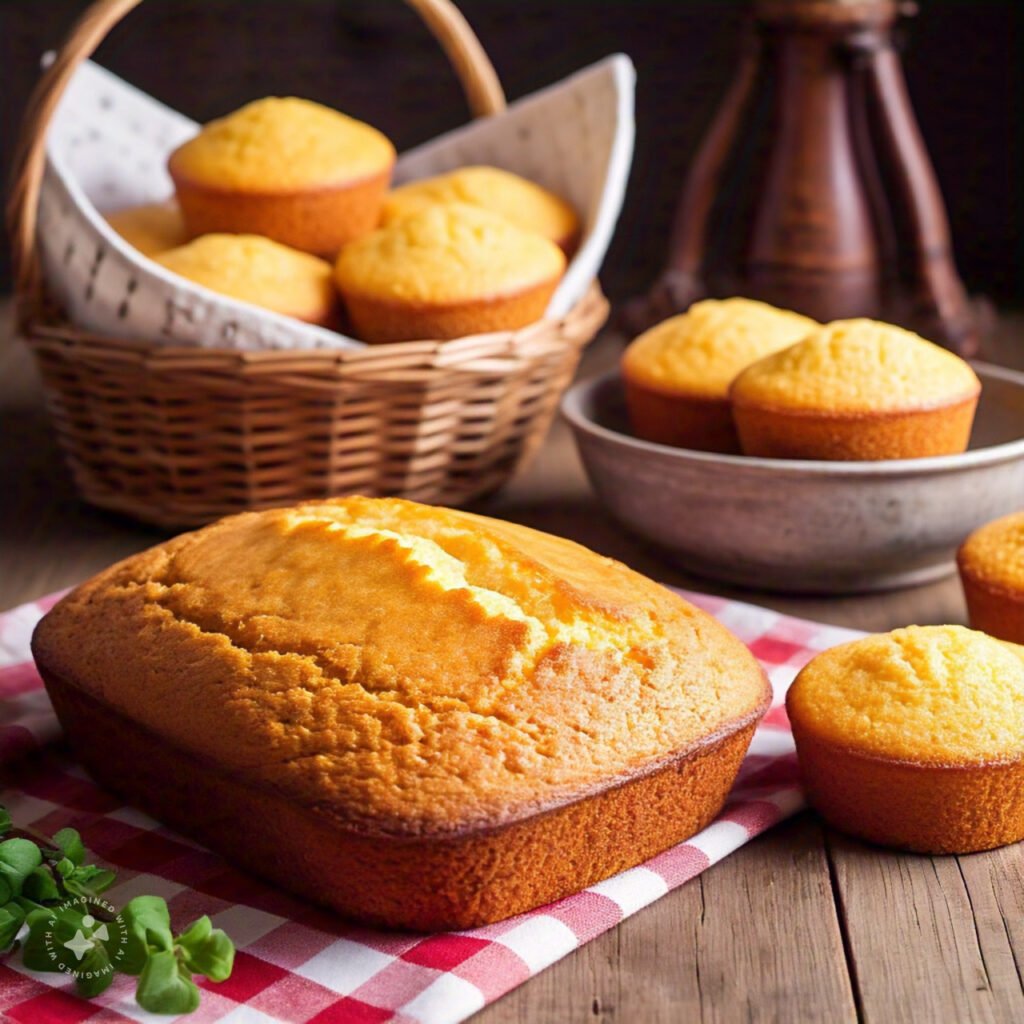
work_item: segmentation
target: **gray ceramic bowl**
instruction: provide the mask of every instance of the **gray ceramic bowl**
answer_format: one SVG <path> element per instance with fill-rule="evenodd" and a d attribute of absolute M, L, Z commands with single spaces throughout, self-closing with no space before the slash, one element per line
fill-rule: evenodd
<path fill-rule="evenodd" d="M 798 461 L 723 455 L 674 448 L 641 440 L 630 435 L 621 381 L 616 373 L 576 384 L 564 397 L 561 411 L 571 425 L 584 466 L 597 495 L 614 517 L 636 534 L 661 546 L 681 567 L 701 575 L 758 589 L 820 593 L 838 593 L 888 589 L 934 580 L 953 571 L 956 546 L 978 525 L 1024 506 L 1024 374 L 981 364 L 975 367 L 984 384 L 970 450 L 962 455 L 875 462 Z"/>

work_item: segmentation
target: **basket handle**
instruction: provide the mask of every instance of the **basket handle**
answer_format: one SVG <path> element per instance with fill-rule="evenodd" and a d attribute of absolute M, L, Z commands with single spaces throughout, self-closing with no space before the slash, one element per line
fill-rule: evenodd
<path fill-rule="evenodd" d="M 37 84 L 27 106 L 13 164 L 12 184 L 7 206 L 7 222 L 14 268 L 18 324 L 24 327 L 39 278 L 35 247 L 37 207 L 45 163 L 45 144 L 49 123 L 68 83 L 80 64 L 90 57 L 109 32 L 143 0 L 96 0 L 74 24 L 65 42 Z M 476 35 L 452 0 L 405 0 L 439 42 L 463 87 L 472 114 L 476 117 L 496 114 L 505 108 L 505 96 L 494 68 Z"/>

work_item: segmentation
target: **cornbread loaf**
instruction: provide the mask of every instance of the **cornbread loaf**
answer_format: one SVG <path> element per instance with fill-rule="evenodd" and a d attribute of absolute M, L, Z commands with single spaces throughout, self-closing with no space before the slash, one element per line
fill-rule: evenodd
<path fill-rule="evenodd" d="M 172 272 L 219 293 L 307 322 L 327 327 L 335 326 L 339 317 L 338 300 L 330 264 L 314 256 L 292 249 L 263 237 L 251 235 L 212 234 L 203 236 L 185 245 L 153 256 L 155 261 Z"/>
<path fill-rule="evenodd" d="M 624 352 L 621 364 L 629 416 L 637 437 L 674 446 L 722 452 L 738 452 L 739 447 L 728 397 L 729 385 L 744 368 L 762 357 L 797 342 L 818 325 L 809 318 L 753 300 L 734 298 L 696 302 L 684 313 L 660 323 L 636 338 Z"/>
<path fill-rule="evenodd" d="M 185 227 L 180 209 L 174 201 L 125 208 L 105 215 L 110 225 L 121 237 L 145 256 L 151 257 L 188 243 L 190 237 Z"/>
<path fill-rule="evenodd" d="M 40 621 L 32 648 L 62 724 L 81 761 L 105 785 L 256 873 L 352 917 L 395 927 L 428 929 L 468 927 L 497 920 L 564 896 L 652 856 L 705 826 L 720 808 L 770 696 L 766 677 L 748 650 L 721 625 L 677 596 L 613 561 L 565 540 L 483 517 L 396 500 L 353 498 L 235 516 L 127 559 L 76 589 Z"/>
<path fill-rule="evenodd" d="M 763 358 L 739 374 L 730 389 L 734 417 L 744 453 L 755 456 L 834 460 L 871 460 L 912 458 L 960 453 L 967 448 L 981 385 L 970 366 L 956 355 L 898 327 L 865 319 L 836 321 L 817 330 L 793 346 Z"/>
<path fill-rule="evenodd" d="M 439 203 L 464 202 L 490 211 L 504 217 L 522 229 L 545 237 L 559 245 L 567 255 L 574 249 L 578 240 L 580 225 L 576 212 L 565 200 L 537 184 L 510 172 L 490 166 L 469 166 L 441 175 L 409 183 L 394 189 L 385 199 L 381 222 L 386 225 L 420 211 L 428 205 Z"/>
<path fill-rule="evenodd" d="M 519 228 L 501 216 L 465 203 L 428 205 L 418 213 L 396 221 L 343 249 L 336 263 L 336 281 L 358 338 L 370 343 L 431 339 L 446 340 L 472 334 L 519 328 L 541 319 L 566 267 L 565 256 L 555 243 Z"/>
<path fill-rule="evenodd" d="M 192 235 L 222 232 L 263 235 L 294 248 L 333 259 L 343 244 L 375 230 L 396 158 L 391 141 L 373 127 L 305 99 L 272 97 L 252 102 L 232 114 L 212 122 L 171 154 L 168 166 L 188 229 Z"/>
<path fill-rule="evenodd" d="M 805 786 L 811 803 L 835 827 L 874 842 L 930 853 L 961 853 L 991 848 L 1024 838 L 1024 649 L 959 626 L 914 626 L 840 645 L 815 657 L 799 674 L 786 698 Z"/>
<path fill-rule="evenodd" d="M 1000 518 L 978 529 L 969 536 L 958 552 L 957 562 L 972 627 L 998 638 L 1024 645 L 1024 510 Z"/>

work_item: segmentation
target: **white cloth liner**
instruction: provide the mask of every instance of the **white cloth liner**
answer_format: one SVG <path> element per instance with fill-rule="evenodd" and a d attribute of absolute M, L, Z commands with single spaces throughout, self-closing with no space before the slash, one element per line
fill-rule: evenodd
<path fill-rule="evenodd" d="M 357 340 L 231 299 L 180 278 L 138 253 L 111 229 L 100 212 L 166 199 L 174 191 L 165 166 L 168 153 L 198 130 L 197 124 L 90 61 L 77 70 L 57 109 L 47 141 L 47 163 L 39 205 L 38 238 L 46 282 L 75 325 L 106 335 L 189 345 L 246 349 L 363 347 Z M 561 317 L 580 299 L 602 265 L 622 205 L 632 157 L 634 134 L 633 107 L 635 72 L 628 56 L 614 55 L 514 103 L 503 114 L 477 120 L 401 155 L 394 178 L 400 183 L 475 163 L 499 166 L 540 183 L 569 200 L 582 215 L 582 242 L 549 306 L 548 316 Z"/>

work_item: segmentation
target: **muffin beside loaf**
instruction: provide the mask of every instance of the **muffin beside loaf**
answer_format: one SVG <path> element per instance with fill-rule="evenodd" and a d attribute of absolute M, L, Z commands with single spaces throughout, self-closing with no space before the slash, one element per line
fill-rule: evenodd
<path fill-rule="evenodd" d="M 958 551 L 957 563 L 972 626 L 998 638 L 1024 645 L 1024 510 L 999 518 L 979 528 L 969 536 Z"/>
<path fill-rule="evenodd" d="M 630 421 L 637 437 L 673 446 L 728 453 L 740 450 L 728 397 L 729 385 L 742 370 L 762 357 L 797 342 L 818 325 L 809 318 L 750 299 L 732 298 L 723 300 L 709 299 L 695 303 L 684 313 L 660 323 L 636 338 L 626 349 L 621 364 Z"/>
<path fill-rule="evenodd" d="M 498 920 L 561 897 L 642 861 L 693 834 L 715 817 L 771 695 L 764 673 L 745 646 L 701 610 L 625 567 L 565 540 L 483 517 L 396 500 L 352 498 L 235 516 L 122 561 L 66 596 L 37 626 L 32 648 L 63 727 L 84 765 L 105 785 L 226 855 L 232 862 L 354 918 L 411 929 L 463 928 Z"/>
<path fill-rule="evenodd" d="M 1024 648 L 957 626 L 912 626 L 846 643 L 818 655 L 802 669 L 788 692 L 786 703 L 809 801 L 833 826 L 873 842 L 929 853 L 964 853 L 1024 840 Z"/>
<path fill-rule="evenodd" d="M 925 457 L 963 452 L 968 444 L 981 386 L 971 367 L 956 355 L 896 326 L 865 319 L 836 321 L 817 329 L 799 343 L 751 364 L 729 387 L 734 418 L 744 454 L 766 457 L 835 460 L 875 460 Z"/>

